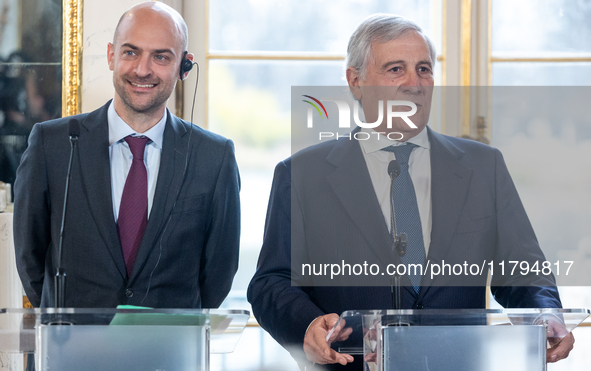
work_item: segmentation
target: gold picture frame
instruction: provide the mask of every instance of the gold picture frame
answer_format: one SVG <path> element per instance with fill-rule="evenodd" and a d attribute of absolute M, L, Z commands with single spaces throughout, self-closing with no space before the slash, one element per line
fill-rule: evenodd
<path fill-rule="evenodd" d="M 82 58 L 83 46 L 82 42 L 83 26 L 83 0 L 63 0 L 63 28 L 62 51 L 62 116 L 65 117 L 81 113 L 81 95 L 82 73 Z"/>

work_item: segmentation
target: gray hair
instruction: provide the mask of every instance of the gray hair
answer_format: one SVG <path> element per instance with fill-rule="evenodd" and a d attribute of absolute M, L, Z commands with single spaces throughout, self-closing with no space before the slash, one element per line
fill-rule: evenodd
<path fill-rule="evenodd" d="M 410 31 L 416 31 L 423 37 L 427 45 L 429 52 L 431 61 L 434 67 L 436 60 L 436 50 L 431 40 L 425 35 L 420 27 L 414 22 L 406 18 L 400 16 L 388 14 L 375 14 L 363 20 L 349 39 L 345 69 L 352 67 L 359 73 L 361 78 L 365 79 L 367 71 L 367 63 L 370 58 L 373 58 L 371 45 L 374 41 L 380 43 L 391 41 L 402 37 L 405 32 Z"/>

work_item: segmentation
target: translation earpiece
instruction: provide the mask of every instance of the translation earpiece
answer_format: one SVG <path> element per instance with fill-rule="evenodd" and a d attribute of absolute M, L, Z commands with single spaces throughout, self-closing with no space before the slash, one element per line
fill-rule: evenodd
<path fill-rule="evenodd" d="M 180 79 L 182 80 L 185 73 L 190 71 L 193 67 L 193 62 L 190 60 L 186 58 L 186 56 L 188 53 L 186 50 L 184 53 L 183 59 L 180 66 Z"/>

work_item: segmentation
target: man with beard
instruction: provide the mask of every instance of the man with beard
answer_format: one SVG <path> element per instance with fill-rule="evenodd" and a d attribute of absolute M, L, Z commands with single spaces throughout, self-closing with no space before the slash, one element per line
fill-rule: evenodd
<path fill-rule="evenodd" d="M 16 177 L 14 231 L 18 270 L 27 295 L 34 307 L 55 306 L 54 291 L 62 210 L 68 160 L 70 151 L 69 126 L 74 118 L 79 124 L 79 139 L 73 158 L 61 264 L 67 275 L 65 307 L 115 307 L 122 304 L 167 308 L 217 308 L 229 292 L 238 263 L 240 217 L 239 196 L 240 181 L 232 142 L 171 115 L 166 106 L 178 80 L 186 78 L 192 66 L 193 54 L 187 52 L 188 40 L 187 26 L 178 12 L 159 2 L 145 2 L 130 8 L 121 18 L 107 52 L 108 66 L 113 72 L 114 98 L 97 111 L 36 124 Z"/>

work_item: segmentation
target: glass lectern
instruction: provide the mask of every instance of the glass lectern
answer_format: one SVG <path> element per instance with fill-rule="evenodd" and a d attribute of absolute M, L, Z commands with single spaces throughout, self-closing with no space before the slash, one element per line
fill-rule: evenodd
<path fill-rule="evenodd" d="M 365 371 L 439 371 L 546 370 L 546 348 L 558 342 L 589 316 L 589 309 L 514 309 L 498 310 L 465 309 L 461 310 L 382 310 L 348 311 L 343 313 L 327 338 L 332 347 L 339 352 L 354 355 L 363 355 Z"/>
<path fill-rule="evenodd" d="M 28 362 L 35 362 L 37 371 L 63 370 L 118 370 L 152 370 L 156 371 L 193 370 L 205 371 L 209 369 L 209 353 L 228 353 L 233 351 L 248 320 L 250 312 L 243 310 L 183 309 L 98 309 L 46 308 L 42 309 L 0 309 L 0 370 L 23 371 L 24 354 L 31 354 L 26 358 Z"/>

